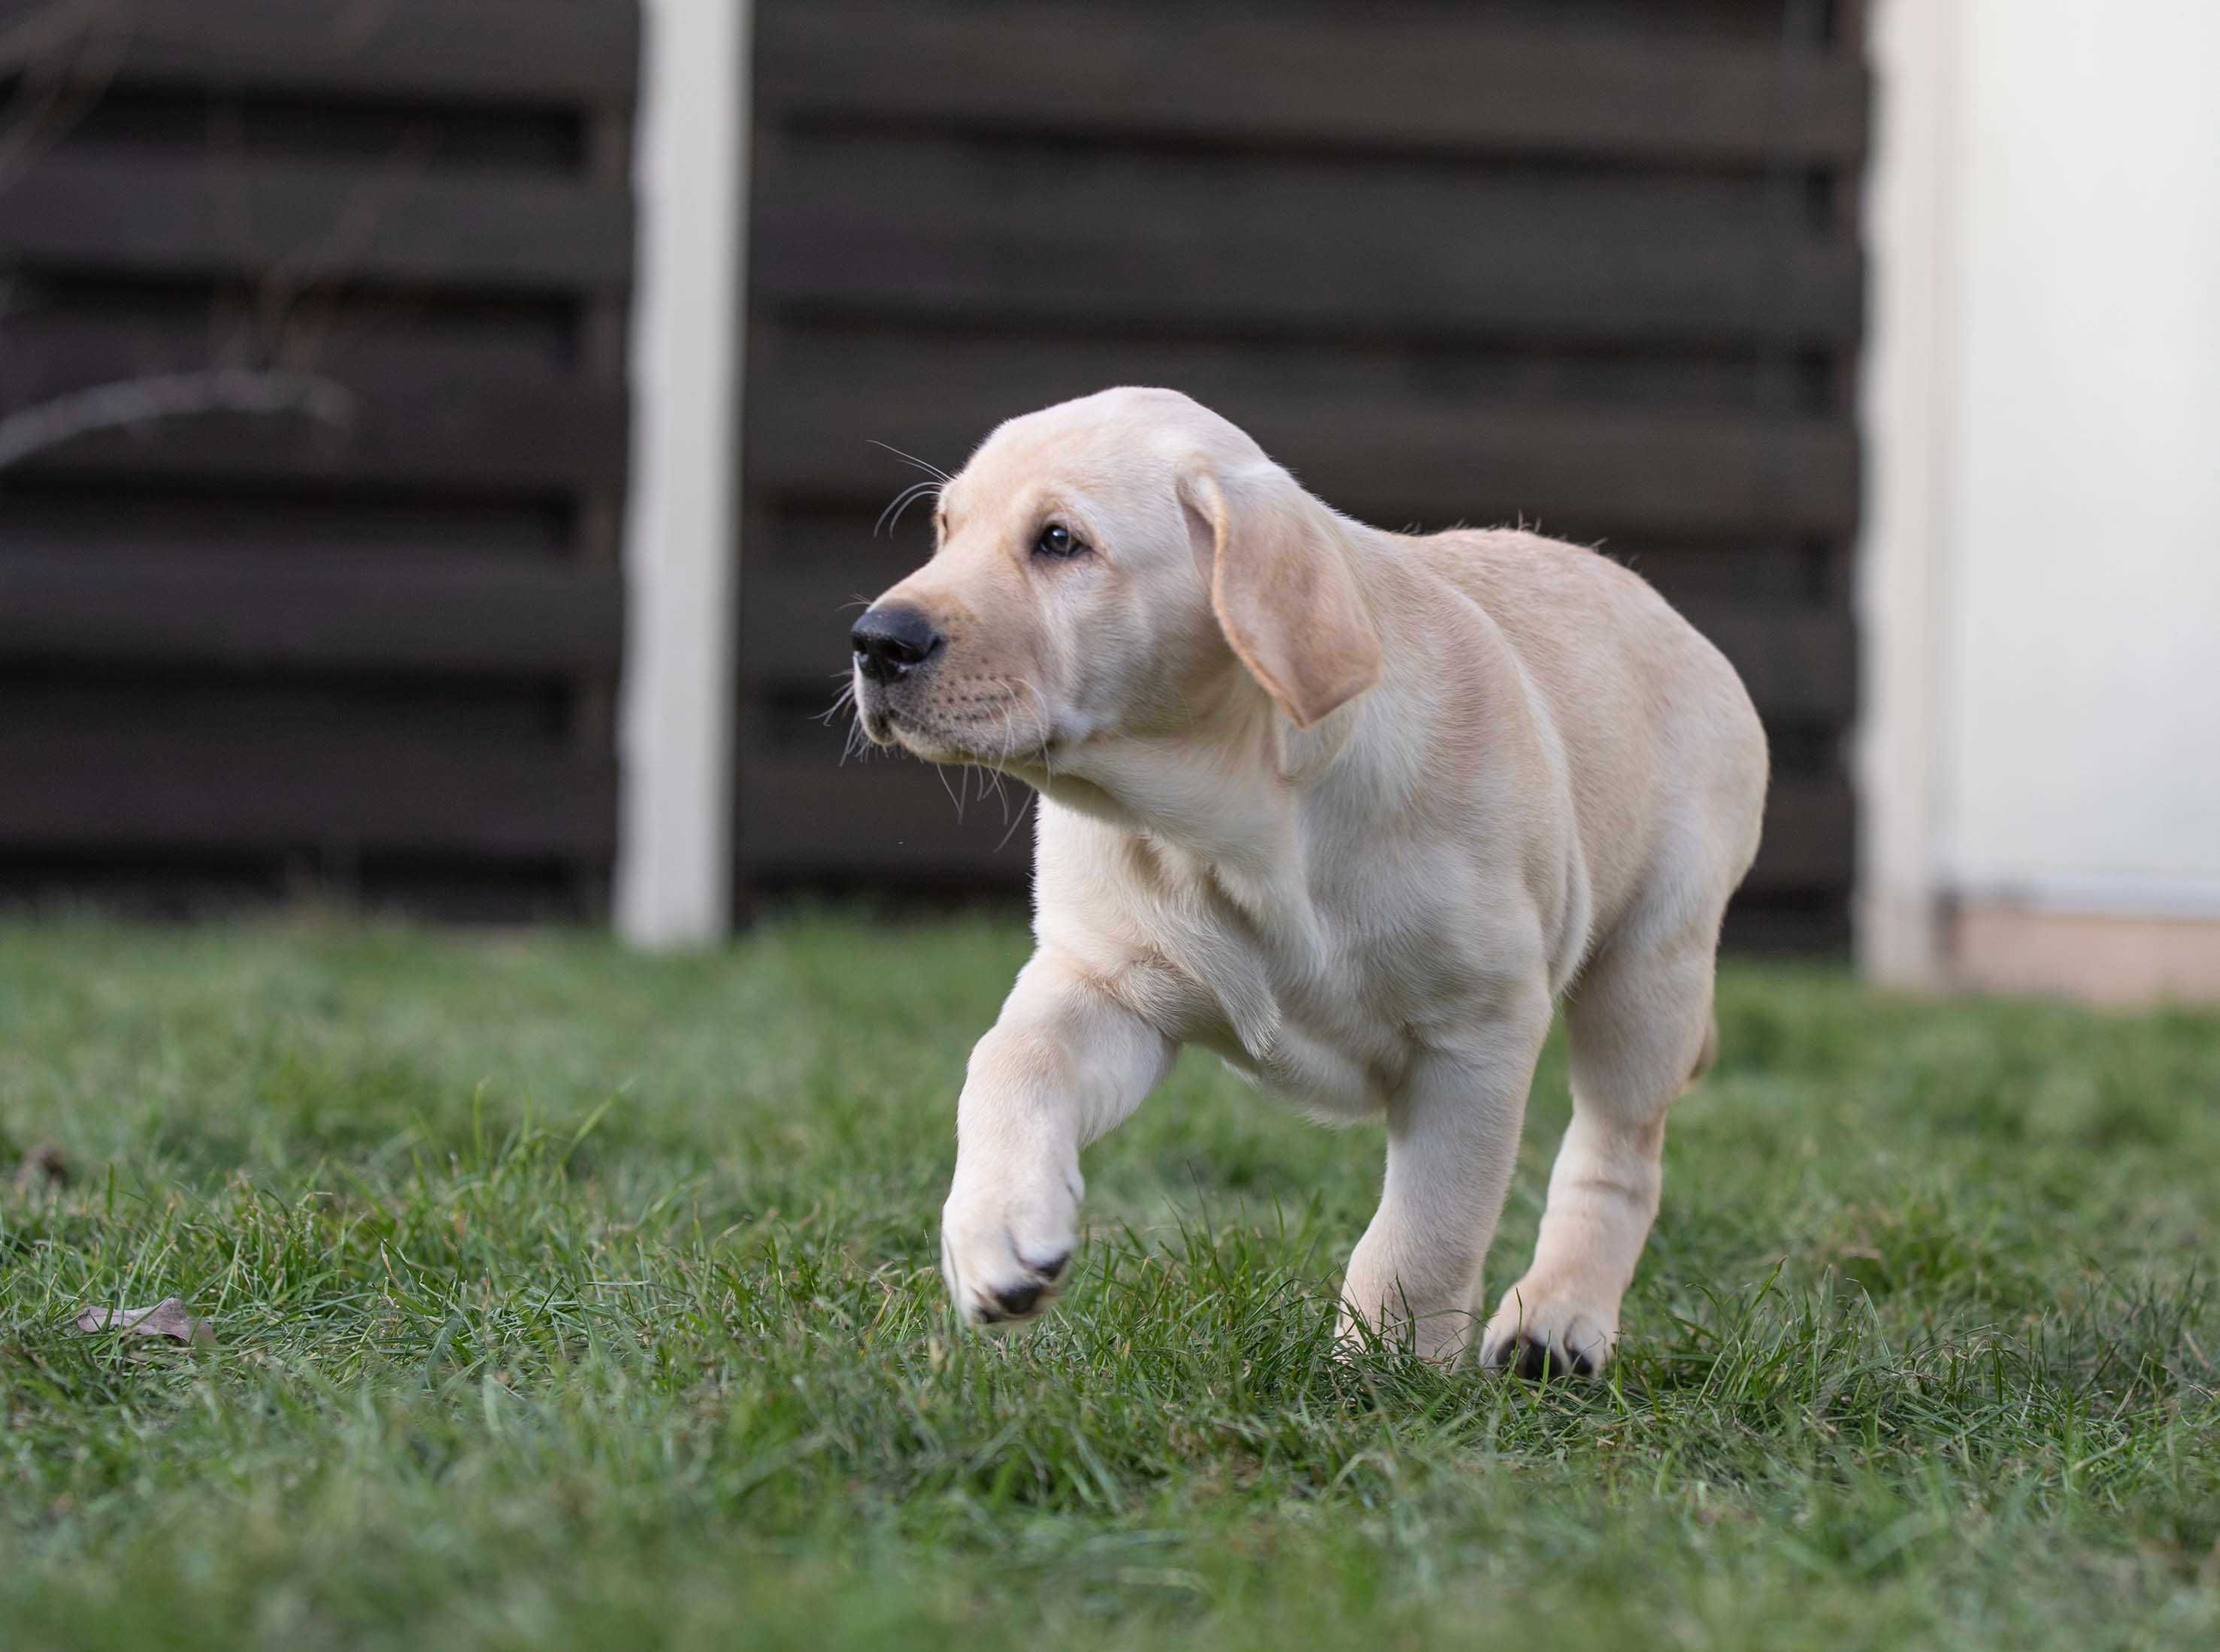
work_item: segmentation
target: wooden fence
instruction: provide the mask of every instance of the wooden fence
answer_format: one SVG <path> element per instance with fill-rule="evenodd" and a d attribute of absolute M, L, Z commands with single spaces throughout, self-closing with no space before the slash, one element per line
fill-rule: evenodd
<path fill-rule="evenodd" d="M 1524 520 L 1629 558 L 1722 644 L 1749 678 L 1773 732 L 1778 775 L 1766 849 L 1736 921 L 1744 939 L 1825 946 L 1843 938 L 1855 819 L 1840 748 L 1855 697 L 1849 569 L 1858 489 L 1850 396 L 1862 311 L 1855 205 L 1867 99 L 1858 7 L 1846 0 L 758 0 L 745 460 L 738 835 L 744 891 L 800 883 L 984 889 L 1020 884 L 1029 845 L 991 802 L 958 814 L 921 766 L 838 763 L 841 730 L 816 720 L 845 664 L 847 614 L 922 554 L 921 520 L 875 540 L 871 521 L 907 475 L 871 438 L 951 465 L 1001 417 L 1117 381 L 1176 383 L 1238 419 L 1335 505 L 1390 525 Z M 624 314 L 633 265 L 628 153 L 639 25 L 631 0 L 0 0 L 0 893 L 319 888 L 471 911 L 598 911 L 616 831 L 613 701 L 622 632 L 617 536 L 625 476 Z"/>
<path fill-rule="evenodd" d="M 1173 384 L 1232 416 L 1335 506 L 1388 526 L 1520 521 L 1606 548 L 1650 577 L 1734 658 L 1768 721 L 1777 770 L 1764 849 L 1732 924 L 1744 944 L 1831 948 L 1845 940 L 1854 814 L 1842 746 L 1855 696 L 1849 562 L 1859 493 L 1851 389 L 1862 319 L 1856 208 L 1868 94 L 1857 7 L 1815 0 L 1606 0 L 1175 4 L 1164 0 L 758 0 L 745 455 L 738 836 L 743 888 L 826 882 L 975 888 L 1020 882 L 1031 845 L 991 800 L 957 812 L 937 776 L 906 761 L 839 764 L 844 729 L 819 721 L 845 662 L 851 599 L 876 593 L 925 553 L 924 512 L 890 538 L 872 533 L 880 506 L 911 477 L 874 438 L 952 469 L 1001 417 L 1115 383 Z"/>
<path fill-rule="evenodd" d="M 0 895 L 59 889 L 159 898 L 324 887 L 471 913 L 600 909 L 617 816 L 613 700 L 622 627 L 618 538 L 626 463 L 625 317 L 632 267 L 630 147 L 639 20 L 630 0 L 0 0 L 0 72 L 12 91 L 0 127 Z"/>

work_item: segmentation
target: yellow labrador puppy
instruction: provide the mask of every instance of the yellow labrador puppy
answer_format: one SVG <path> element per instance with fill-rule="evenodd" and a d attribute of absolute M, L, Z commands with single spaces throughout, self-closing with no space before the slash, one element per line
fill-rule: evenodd
<path fill-rule="evenodd" d="M 939 495 L 933 558 L 873 604 L 852 632 L 857 707 L 868 737 L 936 763 L 989 765 L 1038 790 L 1035 953 L 971 1060 L 957 1110 L 957 1161 L 941 1236 L 945 1276 L 961 1312 L 979 1325 L 1032 1316 L 1055 1294 L 1076 1241 L 1081 1150 L 1129 1117 L 1190 1041 L 1326 1119 L 1385 1119 L 1385 1194 L 1345 1272 L 1344 1312 L 1438 1360 L 1468 1350 L 1527 1373 L 1597 1371 L 1615 1347 L 1620 1304 L 1657 1210 L 1666 1107 L 1712 1060 L 1714 959 L 1723 909 L 1757 850 L 1768 761 L 1759 719 L 1730 664 L 1637 576 L 1589 551 L 1514 531 L 1397 535 L 1342 517 L 1308 494 L 1238 427 L 1175 391 L 1125 387 L 1003 424 Z M 1558 998 L 1567 1005 L 1574 1101 L 1531 1265 L 1486 1317 L 1481 1269 L 1506 1194 L 1537 1057 Z"/>

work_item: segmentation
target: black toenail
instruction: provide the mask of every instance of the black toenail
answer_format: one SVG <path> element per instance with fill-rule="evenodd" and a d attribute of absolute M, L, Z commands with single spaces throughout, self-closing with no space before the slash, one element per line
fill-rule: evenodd
<path fill-rule="evenodd" d="M 1518 1347 L 1517 1374 L 1525 1380 L 1543 1381 L 1553 1368 L 1557 1375 L 1564 1375 L 1564 1362 L 1561 1360 L 1553 1360 L 1547 1343 L 1521 1337 Z"/>
<path fill-rule="evenodd" d="M 1041 1285 L 1028 1283 L 998 1290 L 995 1294 L 995 1300 L 1010 1315 L 1022 1315 L 1031 1311 L 1039 1299 L 1042 1292 Z"/>
<path fill-rule="evenodd" d="M 1060 1278 L 1069 1263 L 1071 1253 L 1067 1250 L 1045 1263 L 1034 1267 L 1033 1270 L 1048 1281 L 1054 1281 Z"/>

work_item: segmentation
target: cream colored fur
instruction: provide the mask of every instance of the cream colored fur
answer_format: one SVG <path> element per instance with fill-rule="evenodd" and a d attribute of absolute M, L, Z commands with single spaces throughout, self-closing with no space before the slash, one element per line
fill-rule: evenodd
<path fill-rule="evenodd" d="M 1594 552 L 1512 531 L 1395 535 L 1343 518 L 1308 495 L 1237 427 L 1174 391 L 1120 388 L 1009 421 L 993 433 L 941 496 L 933 558 L 880 600 L 920 608 L 946 639 L 933 658 L 896 683 L 856 680 L 866 732 L 932 761 L 991 765 L 1038 790 L 1035 953 L 973 1057 L 957 1107 L 957 1161 L 943 1225 L 944 1270 L 957 1306 L 976 1323 L 1026 1317 L 1051 1299 L 1077 1237 L 1081 1150 L 1125 1119 L 1193 1042 L 1319 1116 L 1386 1123 L 1384 1197 L 1345 1270 L 1344 1312 L 1440 1360 L 1476 1345 L 1494 1362 L 1593 1370 L 1617 1343 L 1619 1306 L 1656 1212 L 1666 1106 L 1710 1060 L 1714 956 L 1723 907 L 1755 854 L 1767 777 L 1766 743 L 1747 695 L 1728 662 L 1637 576 Z M 1531 1265 L 1487 1313 L 1481 1269 L 1506 1193 L 1537 1057 L 1558 1000 L 1569 1023 L 1574 1103 Z M 1034 550 L 1052 521 L 1088 547 L 1065 560 Z"/>

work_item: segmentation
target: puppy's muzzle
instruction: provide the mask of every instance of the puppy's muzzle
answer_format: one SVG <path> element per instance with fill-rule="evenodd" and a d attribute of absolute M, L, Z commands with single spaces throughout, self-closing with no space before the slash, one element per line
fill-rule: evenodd
<path fill-rule="evenodd" d="M 870 608 L 855 624 L 851 635 L 856 667 L 868 681 L 888 685 L 903 679 L 931 659 L 943 647 L 945 639 L 922 610 L 907 603 L 880 603 Z"/>

